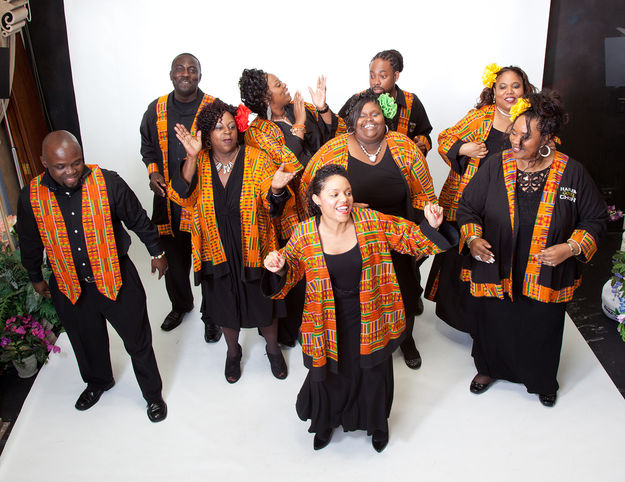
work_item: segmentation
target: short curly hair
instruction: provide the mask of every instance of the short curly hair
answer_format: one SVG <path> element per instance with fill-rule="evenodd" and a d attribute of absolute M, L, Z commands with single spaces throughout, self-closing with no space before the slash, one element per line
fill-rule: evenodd
<path fill-rule="evenodd" d="M 392 49 L 379 52 L 372 58 L 370 63 L 377 59 L 385 60 L 390 62 L 393 72 L 402 72 L 404 67 L 403 57 L 399 51 Z"/>
<path fill-rule="evenodd" d="M 239 80 L 239 86 L 242 102 L 253 112 L 263 119 L 267 119 L 267 109 L 269 104 L 270 96 L 267 80 L 267 73 L 260 69 L 244 69 Z"/>
<path fill-rule="evenodd" d="M 532 135 L 530 124 L 532 120 L 537 119 L 538 123 L 537 125 L 540 135 L 549 138 L 557 135 L 560 131 L 561 127 L 568 122 L 568 115 L 565 110 L 560 94 L 555 90 L 544 89 L 543 91 L 531 94 L 525 98 L 530 102 L 531 107 L 520 115 L 524 117 L 526 123 L 527 131 L 525 135 L 521 138 L 521 142 L 526 140 Z"/>
<path fill-rule="evenodd" d="M 221 119 L 225 112 L 228 112 L 234 116 L 236 115 L 237 109 L 233 106 L 224 102 L 218 98 L 211 103 L 202 108 L 197 118 L 197 129 L 202 132 L 202 144 L 204 148 L 210 148 L 210 135 L 214 129 L 218 121 Z"/>
<path fill-rule="evenodd" d="M 530 83 L 527 74 L 520 68 L 516 66 L 507 66 L 500 69 L 497 73 L 497 79 L 505 72 L 512 72 L 521 77 L 524 89 L 523 97 L 525 97 L 537 91 L 536 87 Z M 480 109 L 486 105 L 493 104 L 495 99 L 494 90 L 497 81 L 496 80 L 492 87 L 485 87 L 480 94 L 480 97 L 475 107 L 476 109 Z"/>
<path fill-rule="evenodd" d="M 332 176 L 337 175 L 341 176 L 348 180 L 346 169 L 340 165 L 336 164 L 327 164 L 316 171 L 316 172 L 306 192 L 307 205 L 309 214 L 311 216 L 317 216 L 321 214 L 321 208 L 313 201 L 312 196 L 315 195 L 319 196 L 325 185 L 327 179 Z"/>
<path fill-rule="evenodd" d="M 365 104 L 371 102 L 378 104 L 378 97 L 383 94 L 376 94 L 372 89 L 368 89 L 352 97 L 348 102 L 348 104 L 345 110 L 346 114 L 344 119 L 349 133 L 354 131 L 358 120 Z M 384 117 L 385 125 L 389 127 L 389 129 L 393 130 L 392 119 Z"/>

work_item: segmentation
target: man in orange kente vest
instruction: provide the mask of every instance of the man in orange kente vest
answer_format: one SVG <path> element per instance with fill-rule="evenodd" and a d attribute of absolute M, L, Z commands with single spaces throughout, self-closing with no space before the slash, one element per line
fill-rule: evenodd
<path fill-rule="evenodd" d="M 47 135 L 43 141 L 41 161 L 46 170 L 21 191 L 18 207 L 18 232 L 23 263 L 36 291 L 43 296 L 51 298 L 72 345 L 81 375 L 87 385 L 74 406 L 79 410 L 87 410 L 97 403 L 103 393 L 113 387 L 114 381 L 110 357 L 106 319 L 120 336 L 131 358 L 134 371 L 143 396 L 147 402 L 147 416 L 153 422 L 163 421 L 167 415 L 167 407 L 162 397 L 162 383 L 152 345 L 152 337 L 146 306 L 146 295 L 136 269 L 127 254 L 131 241 L 121 222 L 134 231 L 146 246 L 152 258 L 151 267 L 153 273 L 158 270 L 159 278 L 167 272 L 167 261 L 159 241 L 157 229 L 150 221 L 134 193 L 117 173 L 84 163 L 82 150 L 75 137 L 67 131 L 56 131 Z M 41 270 L 44 248 L 53 273 L 48 283 L 43 278 Z"/>
<path fill-rule="evenodd" d="M 148 171 L 150 182 L 150 188 L 154 193 L 152 220 L 157 226 L 162 244 L 170 263 L 170 267 L 165 277 L 167 292 L 172 304 L 171 311 L 165 318 L 161 326 L 162 331 L 170 331 L 180 325 L 186 313 L 193 309 L 193 297 L 190 280 L 191 262 L 191 240 L 190 236 L 192 209 L 182 207 L 167 198 L 167 184 L 179 173 L 186 156 L 186 151 L 176 137 L 174 127 L 178 122 L 195 136 L 197 116 L 204 106 L 213 102 L 214 97 L 203 93 L 198 87 L 201 76 L 201 68 L 199 60 L 193 54 L 183 53 L 176 56 L 172 62 L 170 76 L 174 89 L 171 93 L 161 96 L 150 103 L 143 117 L 140 128 L 141 138 L 141 154 Z M 205 306 L 201 309 L 204 326 L 205 342 L 218 342 L 221 336 L 221 329 L 211 321 Z"/>

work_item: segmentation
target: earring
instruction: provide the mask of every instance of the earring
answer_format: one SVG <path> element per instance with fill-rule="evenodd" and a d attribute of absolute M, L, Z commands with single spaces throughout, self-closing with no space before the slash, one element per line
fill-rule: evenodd
<path fill-rule="evenodd" d="M 539 155 L 546 158 L 547 157 L 551 154 L 551 149 L 548 145 L 544 144 L 546 145 L 541 146 L 538 151 Z M 543 148 L 545 148 L 547 149 L 547 153 L 545 155 L 543 152 Z"/>
<path fill-rule="evenodd" d="M 385 125 L 386 129 L 386 133 L 390 132 L 389 131 L 389 129 L 388 125 Z"/>

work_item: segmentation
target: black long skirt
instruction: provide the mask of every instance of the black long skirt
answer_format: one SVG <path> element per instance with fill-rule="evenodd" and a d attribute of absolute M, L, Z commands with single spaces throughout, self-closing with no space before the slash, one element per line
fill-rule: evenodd
<path fill-rule="evenodd" d="M 492 298 L 480 298 L 480 315 L 473 331 L 473 345 L 472 354 L 478 373 L 497 379 L 502 379 L 525 385 L 529 393 L 552 394 L 558 390 L 557 374 L 561 351 L 566 303 L 544 303 L 519 295 L 512 301 L 507 297 L 503 300 Z"/>

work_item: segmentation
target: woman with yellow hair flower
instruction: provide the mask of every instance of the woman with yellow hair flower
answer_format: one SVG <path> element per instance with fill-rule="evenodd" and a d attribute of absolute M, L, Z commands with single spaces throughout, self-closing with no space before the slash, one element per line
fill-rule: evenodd
<path fill-rule="evenodd" d="M 560 98 L 555 92 L 543 92 L 530 95 L 513 109 L 509 137 L 511 148 L 491 157 L 478 172 L 464 191 L 457 210 L 457 220 L 461 234 L 460 247 L 471 255 L 462 273 L 463 280 L 468 282 L 476 310 L 472 351 L 477 373 L 470 385 L 471 393 L 483 393 L 495 379 L 501 379 L 524 384 L 528 392 L 538 394 L 541 404 L 550 407 L 555 404 L 558 387 L 557 376 L 562 340 L 566 305 L 581 282 L 581 267 L 595 254 L 598 240 L 606 229 L 607 215 L 606 206 L 596 186 L 582 165 L 552 147 L 554 138 L 567 119 Z"/>
<path fill-rule="evenodd" d="M 458 202 L 464 189 L 475 174 L 482 166 L 487 155 L 499 152 L 504 148 L 507 141 L 504 134 L 510 125 L 510 110 L 519 98 L 529 95 L 536 90 L 523 70 L 514 66 L 501 67 L 494 63 L 486 66 L 482 79 L 484 87 L 477 105 L 455 125 L 441 132 L 438 138 L 439 152 L 444 161 L 450 166 L 450 172 L 440 194 L 439 201 L 445 212 L 446 219 L 455 225 Z M 436 302 L 436 314 L 449 325 L 459 330 L 470 333 L 472 324 L 471 309 L 472 301 L 466 283 L 459 282 L 463 256 L 451 250 L 434 258 L 426 288 L 426 298 Z"/>

